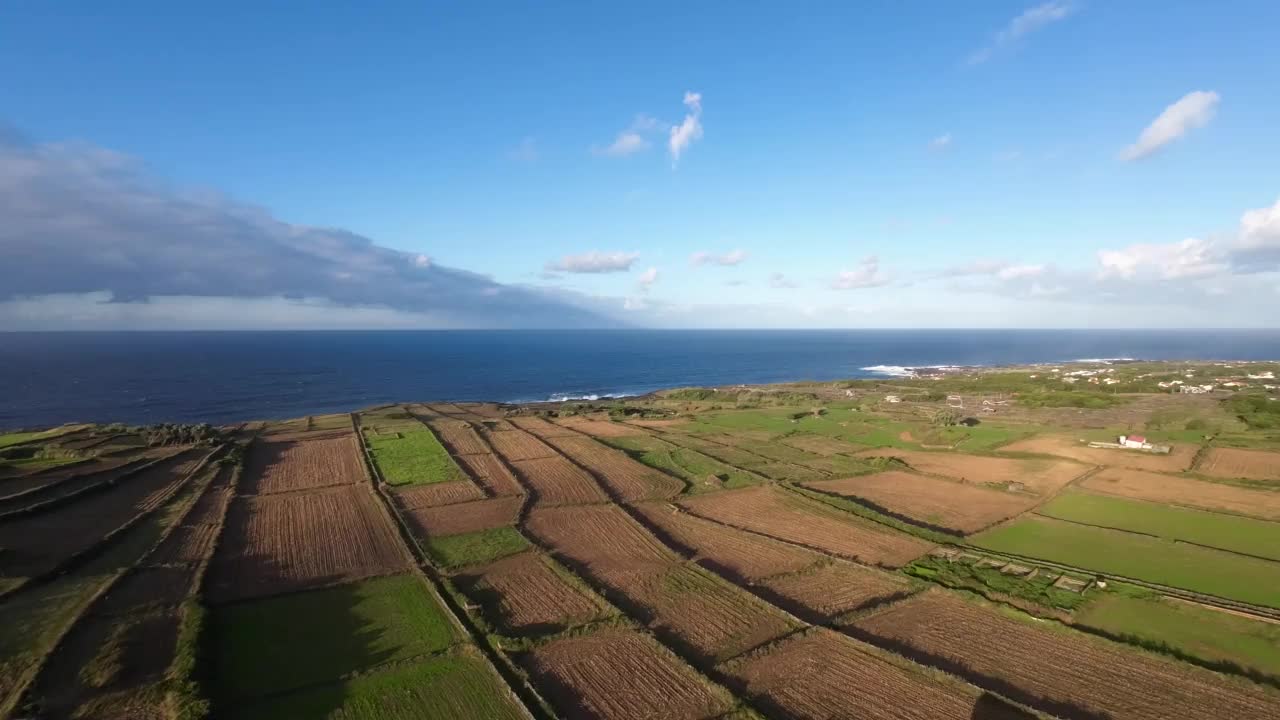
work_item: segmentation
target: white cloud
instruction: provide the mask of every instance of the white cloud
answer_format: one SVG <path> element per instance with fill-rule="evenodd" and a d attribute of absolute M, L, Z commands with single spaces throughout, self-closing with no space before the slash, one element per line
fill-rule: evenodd
<path fill-rule="evenodd" d="M 640 256 L 638 252 L 604 252 L 592 251 L 582 254 L 565 256 L 554 262 L 547 264 L 546 270 L 552 272 L 581 273 L 608 273 L 629 271 L 634 263 Z"/>
<path fill-rule="evenodd" d="M 429 268 L 432 264 L 430 257 L 424 254 L 419 254 L 413 258 L 413 263 L 416 268 Z"/>
<path fill-rule="evenodd" d="M 1261 247 L 1271 245 L 1280 245 L 1280 199 L 1270 207 L 1247 211 L 1242 217 L 1241 224 L 1241 245 L 1246 248 Z"/>
<path fill-rule="evenodd" d="M 968 59 L 968 64 L 977 65 L 987 61 L 999 50 L 1034 32 L 1066 18 L 1074 12 L 1075 8 L 1071 3 L 1058 0 L 1053 0 L 1028 9 L 1010 21 L 1004 28 L 997 32 L 990 44 L 972 54 Z"/>
<path fill-rule="evenodd" d="M 701 138 L 703 134 L 703 129 L 700 119 L 702 108 L 702 97 L 700 93 L 687 91 L 684 96 L 683 103 L 690 109 L 681 124 L 671 127 L 668 145 L 673 164 L 677 163 L 684 152 L 693 142 Z"/>
<path fill-rule="evenodd" d="M 879 267 L 879 262 L 877 256 L 869 256 L 861 261 L 858 267 L 852 270 L 842 270 L 830 286 L 834 289 L 846 290 L 868 288 L 882 286 L 888 283 L 888 278 L 883 275 Z"/>
<path fill-rule="evenodd" d="M 656 267 L 650 267 L 639 276 L 638 281 L 642 291 L 647 291 L 649 287 L 653 285 L 657 281 L 659 273 Z"/>
<path fill-rule="evenodd" d="M 508 153 L 508 158 L 514 161 L 523 162 L 535 162 L 540 156 L 535 139 L 532 137 L 526 137 L 521 140 L 518 146 Z"/>
<path fill-rule="evenodd" d="M 950 131 L 931 140 L 929 144 L 929 149 L 932 151 L 941 151 L 949 147 L 952 141 L 952 136 Z"/>
<path fill-rule="evenodd" d="M 735 249 L 727 253 L 721 254 L 715 254 L 704 251 L 695 252 L 691 255 L 690 260 L 691 264 L 695 266 L 701 266 L 709 264 L 724 266 L 735 266 L 743 262 L 747 257 L 747 253 L 740 249 Z"/>
<path fill-rule="evenodd" d="M 1046 269 L 1045 265 L 1041 264 L 1039 265 L 1013 265 L 1004 267 L 1000 269 L 995 273 L 997 277 L 1002 280 L 1008 280 L 1024 278 L 1035 277 L 1042 275 Z"/>
<path fill-rule="evenodd" d="M 1098 253 L 1099 276 L 1103 278 L 1122 278 L 1127 279 L 1150 274 L 1162 279 L 1196 278 L 1219 273 L 1227 269 L 1213 245 L 1201 239 L 1189 238 L 1180 242 L 1165 244 L 1136 244 L 1120 250 L 1105 250 Z"/>
<path fill-rule="evenodd" d="M 620 132 L 611 144 L 602 148 L 596 147 L 591 149 L 594 155 L 609 157 L 625 157 L 647 149 L 652 145 L 645 135 L 653 133 L 658 127 L 657 120 L 645 114 L 639 114 L 628 128 Z"/>
<path fill-rule="evenodd" d="M 627 311 L 642 311 L 649 308 L 649 304 L 644 298 L 636 297 L 629 297 L 624 299 L 623 304 L 623 309 Z"/>
<path fill-rule="evenodd" d="M 797 283 L 785 277 L 784 273 L 775 272 L 770 274 L 769 283 L 771 288 L 778 289 L 793 289 L 798 287 Z"/>
<path fill-rule="evenodd" d="M 1127 161 L 1134 161 L 1148 156 L 1168 144 L 1182 137 L 1191 130 L 1206 125 L 1212 118 L 1220 99 L 1219 95 L 1212 91 L 1193 91 L 1167 107 L 1154 121 L 1143 130 L 1136 142 L 1123 150 L 1120 154 L 1120 159 Z"/>

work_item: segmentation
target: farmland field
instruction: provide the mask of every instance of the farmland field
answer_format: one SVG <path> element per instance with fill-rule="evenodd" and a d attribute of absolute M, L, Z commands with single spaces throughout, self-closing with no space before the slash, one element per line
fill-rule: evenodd
<path fill-rule="evenodd" d="M 399 485 L 448 482 L 466 479 L 464 474 L 429 429 L 422 427 L 392 434 L 381 434 L 366 432 L 365 436 L 374 459 L 388 484 Z"/>
<path fill-rule="evenodd" d="M 1273 717 L 1278 697 L 1270 691 L 1234 682 L 1195 667 L 1168 660 L 1126 651 L 1122 646 L 1046 624 L 1012 617 L 994 608 L 981 606 L 935 590 L 896 604 L 856 622 L 856 628 L 870 638 L 930 664 L 948 669 L 987 688 L 1009 693 L 1013 698 L 1054 714 L 1071 717 L 1116 717 L 1161 720 L 1180 718 Z"/>
<path fill-rule="evenodd" d="M 898 471 L 889 471 L 843 479 L 805 483 L 806 487 L 822 492 L 860 499 L 889 514 L 903 516 L 915 522 L 947 529 L 963 534 L 970 534 L 1018 514 L 1037 502 L 1036 498 L 953 481 L 939 479 Z"/>
<path fill-rule="evenodd" d="M 591 471 L 616 495 L 624 501 L 634 501 L 673 497 L 683 489 L 684 484 L 675 478 L 637 462 L 621 452 L 583 436 L 571 437 L 549 437 L 545 440 L 574 462 Z"/>
<path fill-rule="evenodd" d="M 294 442 L 259 442 L 254 444 L 249 452 L 244 494 L 265 494 L 318 488 L 333 485 L 348 485 L 366 482 L 366 472 L 361 462 L 356 437 L 349 433 L 342 437 Z"/>
<path fill-rule="evenodd" d="M 1053 455 L 1063 457 L 1087 464 L 1122 467 L 1161 472 L 1179 472 L 1188 470 L 1196 454 L 1196 447 L 1184 444 L 1174 445 L 1171 453 L 1163 455 L 1134 450 L 1099 448 L 1091 448 L 1077 439 L 1063 436 L 1038 436 L 1002 446 L 999 451 Z"/>
<path fill-rule="evenodd" d="M 870 450 L 858 454 L 864 457 L 890 457 L 899 459 L 915 470 L 923 473 L 938 475 L 973 484 L 1007 485 L 1015 483 L 1038 495 L 1051 495 L 1085 472 L 1087 467 L 1073 462 L 1033 459 L 1018 459 L 968 455 L 958 453 L 900 450 Z"/>
<path fill-rule="evenodd" d="M 613 718 L 619 720 L 652 720 L 656 718 L 709 718 L 718 716 L 732 708 L 734 701 L 728 692 L 711 684 L 695 671 L 648 636 L 632 630 L 606 629 L 591 634 L 554 640 L 526 654 L 522 661 L 546 696 L 565 718 L 584 720 L 591 718 Z"/>
<path fill-rule="evenodd" d="M 422 579 L 411 575 L 397 575 L 305 593 L 298 593 L 247 603 L 238 603 L 215 609 L 210 618 L 215 644 L 212 661 L 217 682 L 215 697 L 228 703 L 336 679 L 355 670 L 418 657 L 445 649 L 459 639 L 444 610 L 427 589 Z"/>
<path fill-rule="evenodd" d="M 367 486 L 351 486 L 269 496 L 244 496 L 232 501 L 222 543 L 215 555 L 209 581 L 209 593 L 222 601 L 281 593 L 403 571 L 411 561 L 385 512 Z"/>
<path fill-rule="evenodd" d="M 1268 622 L 1194 604 L 1190 602 L 1152 597 L 1138 598 L 1111 593 L 1090 603 L 1073 619 L 1075 624 L 1103 631 L 1112 636 L 1136 636 L 1146 643 L 1170 646 L 1205 661 L 1231 663 L 1280 678 L 1280 623 Z"/>
<path fill-rule="evenodd" d="M 1209 594 L 1233 600 L 1280 608 L 1280 563 L 1114 530 L 1096 528 L 1042 517 L 1029 517 L 976 536 L 971 540 L 979 547 L 1032 557 Z"/>
<path fill-rule="evenodd" d="M 281 718 L 339 718 L 343 720 L 417 720 L 424 717 L 449 718 L 453 720 L 520 720 L 526 717 L 514 702 L 491 669 L 480 658 L 458 652 L 404 665 L 393 665 L 378 672 L 350 677 L 334 684 L 310 687 L 256 702 L 238 709 L 235 716 L 247 720 L 277 720 Z"/>
<path fill-rule="evenodd" d="M 521 632 L 570 626 L 587 622 L 605 614 L 601 604 L 533 552 L 523 552 L 485 565 L 466 570 L 454 578 L 462 591 L 484 606 L 492 623 L 508 631 Z"/>
<path fill-rule="evenodd" d="M 1050 517 L 1153 535 L 1280 561 L 1280 523 L 1270 522 L 1235 516 L 1084 493 L 1070 493 L 1059 496 L 1036 512 Z"/>
<path fill-rule="evenodd" d="M 1280 452 L 1271 452 L 1259 450 L 1214 447 L 1210 449 L 1196 468 L 1197 472 L 1214 477 L 1272 481 L 1280 482 Z"/>
<path fill-rule="evenodd" d="M 774 488 L 764 487 L 730 491 L 683 500 L 679 504 L 693 514 L 736 527 L 866 563 L 888 567 L 898 567 L 928 551 L 931 545 L 916 538 L 863 522 L 853 516 Z"/>
<path fill-rule="evenodd" d="M 1280 521 L 1280 492 L 1253 489 L 1177 476 L 1130 470 L 1107 468 L 1081 482 L 1081 487 L 1096 492 L 1142 500 L 1216 510 Z"/>
<path fill-rule="evenodd" d="M 1235 421 L 1233 397 L 1132 392 L 1151 365 L 1115 363 L 1122 401 L 1080 405 L 1039 367 L 1005 373 L 953 368 L 891 378 L 665 391 L 646 396 L 524 404 L 470 403 L 392 404 L 341 414 L 204 426 L 82 426 L 46 435 L 37 430 L 0 461 L 0 717 L 208 720 L 214 718 L 549 720 L 981 719 L 1280 718 L 1280 491 L 1264 448 L 1278 447 L 1274 431 Z M 1084 442 L 1136 431 L 1179 444 L 1173 456 L 1084 447 Z M 42 453 L 68 464 L 39 470 L 14 465 Z M 965 418 L 947 397 L 964 392 L 965 407 L 997 409 Z"/>
<path fill-rule="evenodd" d="M 534 492 L 539 505 L 565 505 L 598 503 L 608 501 L 607 496 L 593 477 L 561 456 L 555 456 L 510 462 L 512 466 Z"/>

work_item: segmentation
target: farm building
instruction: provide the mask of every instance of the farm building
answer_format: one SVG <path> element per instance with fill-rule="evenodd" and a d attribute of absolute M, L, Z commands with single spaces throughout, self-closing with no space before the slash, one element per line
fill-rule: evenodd
<path fill-rule="evenodd" d="M 1148 450 L 1153 448 L 1152 444 L 1146 440 L 1145 436 L 1135 435 L 1121 435 L 1119 438 L 1119 444 L 1124 447 L 1135 449 L 1144 449 Z"/>

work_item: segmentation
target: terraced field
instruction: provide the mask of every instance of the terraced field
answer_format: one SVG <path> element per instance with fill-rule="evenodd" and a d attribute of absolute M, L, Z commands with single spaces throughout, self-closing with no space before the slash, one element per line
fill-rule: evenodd
<path fill-rule="evenodd" d="M 764 409 L 647 397 L 608 408 L 448 403 L 389 405 L 356 413 L 246 424 L 197 447 L 132 448 L 121 463 L 94 456 L 75 467 L 0 478 L 26 488 L 0 498 L 0 716 L 177 720 L 235 718 L 727 720 L 867 718 L 1025 720 L 1032 718 L 1280 718 L 1280 656 L 1274 648 L 1280 623 L 1280 538 L 1266 455 L 1202 452 L 1186 442 L 1169 458 L 1089 449 L 1061 429 L 949 429 L 849 403 L 824 414 L 808 404 L 776 407 L 763 395 L 743 395 Z M 90 426 L 51 434 L 23 433 L 15 443 L 62 442 L 91 449 L 116 441 Z M 969 453 L 922 449 L 918 438 L 972 440 Z"/>

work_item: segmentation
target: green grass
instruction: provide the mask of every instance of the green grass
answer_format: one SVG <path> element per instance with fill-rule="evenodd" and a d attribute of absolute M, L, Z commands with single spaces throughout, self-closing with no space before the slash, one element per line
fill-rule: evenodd
<path fill-rule="evenodd" d="M 1081 594 L 1053 587 L 1053 583 L 1061 573 L 1055 572 L 1041 572 L 1031 579 L 1003 574 L 996 568 L 986 568 L 925 556 L 902 568 L 906 574 L 940 584 L 946 587 L 972 590 L 980 594 L 995 593 L 1032 601 L 1040 605 L 1071 610 L 1083 605 L 1087 599 Z"/>
<path fill-rule="evenodd" d="M 1155 597 L 1142 598 L 1107 593 L 1090 603 L 1074 617 L 1076 624 L 1159 651 L 1184 655 L 1203 664 L 1225 663 L 1280 678 L 1280 625 L 1252 619 L 1186 603 Z"/>
<path fill-rule="evenodd" d="M 276 720 L 280 718 L 327 718 L 333 720 L 415 720 L 421 718 L 448 718 L 452 720 L 516 720 L 525 717 L 498 678 L 479 657 L 456 653 L 415 664 L 403 666 L 273 698 L 238 710 L 235 716 L 244 720 Z"/>
<path fill-rule="evenodd" d="M 481 531 L 427 539 L 426 546 L 429 553 L 441 566 L 452 568 L 489 562 L 524 550 L 529 547 L 529 542 L 513 527 L 500 527 Z"/>
<path fill-rule="evenodd" d="M 64 426 L 43 431 L 31 432 L 23 432 L 0 434 L 0 448 L 8 447 L 14 445 L 34 440 L 52 438 L 86 426 Z"/>
<path fill-rule="evenodd" d="M 387 483 L 391 485 L 425 484 L 463 480 L 467 480 L 466 476 L 429 429 L 419 425 L 419 429 L 408 430 L 396 434 L 380 435 L 369 432 L 365 433 L 374 458 Z"/>
<path fill-rule="evenodd" d="M 1186 544 L 1113 530 L 1096 528 L 1037 517 L 1032 517 L 971 537 L 972 544 L 995 551 L 1038 558 L 1104 573 L 1119 575 L 1261 605 L 1280 607 L 1280 563 L 1252 558 Z"/>
<path fill-rule="evenodd" d="M 445 611 L 418 575 L 398 575 L 342 586 L 226 606 L 210 611 L 213 696 L 220 702 L 234 701 L 338 679 L 349 673 L 385 663 L 410 659 L 446 649 L 459 638 Z"/>
<path fill-rule="evenodd" d="M 758 484 L 759 479 L 753 475 L 694 450 L 677 447 L 650 436 L 628 436 L 615 438 L 603 438 L 604 442 L 627 453 L 633 458 L 651 467 L 681 478 L 689 483 L 689 493 L 698 493 L 717 488 L 706 482 L 709 477 L 715 476 L 724 489 L 733 489 Z"/>
<path fill-rule="evenodd" d="M 1230 515 L 1070 491 L 1037 511 L 1041 514 L 1057 518 L 1150 534 L 1165 538 L 1192 542 L 1232 551 L 1260 556 L 1280 561 L 1280 523 L 1270 522 Z"/>

